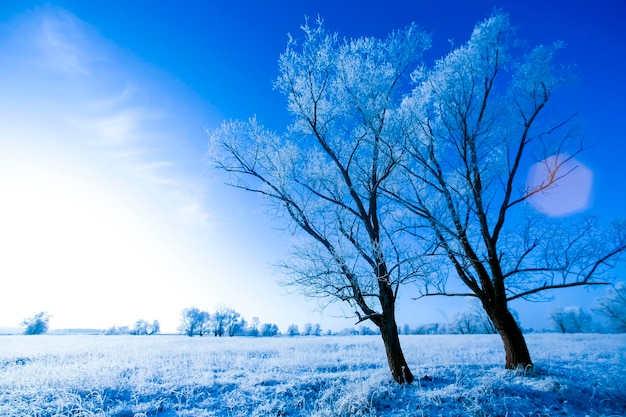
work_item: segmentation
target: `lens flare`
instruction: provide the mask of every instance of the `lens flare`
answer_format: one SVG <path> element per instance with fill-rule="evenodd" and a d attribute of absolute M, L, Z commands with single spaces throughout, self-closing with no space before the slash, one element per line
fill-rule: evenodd
<path fill-rule="evenodd" d="M 560 154 L 552 156 L 533 165 L 530 169 L 526 184 L 526 190 L 528 194 L 534 193 L 528 200 L 532 206 L 541 212 L 551 217 L 563 217 L 579 213 L 589 208 L 592 201 L 593 179 L 593 172 L 581 162 L 567 155 Z M 541 187 L 547 187 L 539 192 L 533 193 Z"/>

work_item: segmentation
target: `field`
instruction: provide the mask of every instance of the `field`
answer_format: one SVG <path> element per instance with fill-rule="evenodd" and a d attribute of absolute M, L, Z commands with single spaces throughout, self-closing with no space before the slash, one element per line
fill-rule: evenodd
<path fill-rule="evenodd" d="M 407 359 L 418 381 L 408 386 L 399 386 L 392 381 L 386 365 L 382 343 L 378 336 L 272 338 L 189 338 L 181 336 L 0 336 L 0 416 L 114 416 L 118 417 L 149 416 L 572 416 L 626 416 L 626 335 L 588 335 L 530 334 L 527 339 L 537 368 L 529 375 L 503 370 L 503 351 L 498 337 L 490 335 L 403 336 L 402 341 Z"/>

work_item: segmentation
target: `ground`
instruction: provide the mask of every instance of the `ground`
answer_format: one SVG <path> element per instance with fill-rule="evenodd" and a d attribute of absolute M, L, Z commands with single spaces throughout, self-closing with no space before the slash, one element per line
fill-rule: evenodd
<path fill-rule="evenodd" d="M 592 335 L 530 334 L 528 342 L 536 366 L 533 372 L 503 370 L 504 355 L 500 339 L 493 335 L 463 335 L 403 336 L 402 343 L 409 365 L 418 380 L 407 387 L 394 383 L 386 365 L 383 346 L 379 336 L 268 338 L 208 338 L 176 336 L 0 336 L 0 416 L 104 416 L 121 417 L 164 416 L 588 416 L 626 416 L 626 378 L 623 374 L 623 364 L 626 360 L 626 335 Z"/>

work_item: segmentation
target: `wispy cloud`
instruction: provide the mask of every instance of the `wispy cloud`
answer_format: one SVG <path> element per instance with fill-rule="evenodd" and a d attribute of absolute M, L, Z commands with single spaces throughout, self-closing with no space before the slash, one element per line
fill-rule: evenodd
<path fill-rule="evenodd" d="M 10 51 L 0 62 L 5 68 L 0 70 L 0 76 L 8 75 L 19 80 L 12 84 L 13 108 L 18 108 L 17 103 L 20 99 L 28 114 L 15 115 L 55 134 L 56 147 L 70 146 L 83 149 L 106 165 L 114 166 L 134 181 L 142 182 L 154 192 L 169 193 L 173 197 L 166 199 L 173 208 L 172 217 L 178 219 L 178 207 L 188 207 L 191 194 L 194 201 L 201 201 L 201 166 L 194 171 L 184 148 L 184 138 L 180 132 L 186 129 L 185 115 L 176 114 L 175 92 L 165 91 L 145 64 L 137 64 L 121 50 L 110 44 L 88 25 L 64 10 L 52 7 L 46 7 L 26 15 L 18 24 L 13 25 L 12 38 L 4 41 Z M 30 137 L 35 147 L 38 140 L 51 140 L 48 134 L 47 139 Z M 201 217 L 203 210 L 198 210 L 197 215 Z M 166 96 L 169 100 L 157 100 Z"/>
<path fill-rule="evenodd" d="M 38 30 L 35 34 L 35 40 L 42 58 L 42 63 L 53 69 L 72 75 L 87 76 L 91 71 L 91 67 L 97 56 L 94 50 L 89 51 L 88 46 L 90 42 L 86 35 L 86 26 L 69 13 L 56 9 L 51 9 L 42 14 L 38 23 Z"/>
<path fill-rule="evenodd" d="M 179 182 L 172 177 L 167 175 L 168 171 L 175 166 L 175 163 L 168 161 L 153 161 L 155 162 L 150 162 L 143 165 L 138 165 L 133 168 L 133 172 L 137 174 L 138 176 L 152 184 L 159 185 L 168 185 L 172 186 L 179 185 Z"/>

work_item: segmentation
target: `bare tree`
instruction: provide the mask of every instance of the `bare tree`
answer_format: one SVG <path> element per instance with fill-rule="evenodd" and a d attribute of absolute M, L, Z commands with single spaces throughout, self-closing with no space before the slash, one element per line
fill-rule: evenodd
<path fill-rule="evenodd" d="M 595 302 L 592 308 L 597 313 L 606 317 L 609 321 L 614 331 L 621 332 L 626 332 L 626 286 L 624 282 L 618 282 L 615 286 L 608 289 L 605 297 L 598 298 Z"/>
<path fill-rule="evenodd" d="M 469 304 L 468 308 L 458 313 L 454 316 L 449 324 L 449 332 L 453 333 L 470 334 L 496 334 L 497 332 L 493 324 L 480 304 L 473 300 Z M 514 316 L 517 316 L 517 312 L 511 311 Z"/>
<path fill-rule="evenodd" d="M 446 257 L 451 268 L 450 276 L 459 278 L 462 285 L 447 286 L 447 277 L 441 277 L 422 287 L 424 295 L 470 296 L 478 299 L 503 340 L 506 356 L 506 368 L 532 367 L 532 362 L 522 331 L 510 311 L 508 302 L 518 299 L 529 299 L 547 290 L 607 283 L 607 274 L 626 247 L 626 228 L 624 223 L 615 223 L 613 228 L 603 229 L 592 219 L 551 222 L 528 206 L 528 199 L 552 189 L 568 174 L 574 156 L 581 151 L 580 142 L 568 127 L 571 116 L 554 122 L 544 115 L 544 110 L 551 101 L 553 91 L 566 81 L 567 70 L 556 66 L 553 56 L 563 45 L 539 46 L 522 55 L 514 53 L 514 42 L 508 16 L 498 12 L 476 26 L 468 42 L 454 49 L 430 70 L 421 69 L 412 75 L 416 84 L 412 94 L 403 101 L 405 116 L 405 131 L 411 136 L 408 163 L 403 162 L 403 186 L 387 190 L 413 213 L 412 222 L 405 221 L 405 226 L 423 240 L 430 239 L 433 243 L 432 255 Z M 532 162 L 532 157 L 544 161 L 547 174 L 543 181 L 526 185 L 523 168 Z"/>
<path fill-rule="evenodd" d="M 558 308 L 551 311 L 549 315 L 550 320 L 554 323 L 555 329 L 563 333 L 575 333 L 590 332 L 592 329 L 592 317 L 578 306 L 569 306 L 571 307 Z"/>
<path fill-rule="evenodd" d="M 146 320 L 140 319 L 135 322 L 131 330 L 130 329 L 130 334 L 135 335 L 146 335 L 147 333 L 147 328 L 149 324 Z"/>
<path fill-rule="evenodd" d="M 299 46 L 292 37 L 279 60 L 280 74 L 274 86 L 286 96 L 293 123 L 282 136 L 268 131 L 253 120 L 226 123 L 210 135 L 216 166 L 230 173 L 233 186 L 265 196 L 277 216 L 286 216 L 291 220 L 292 230 L 301 241 L 294 241 L 293 256 L 283 265 L 288 273 L 284 283 L 301 288 L 305 295 L 343 301 L 354 307 L 359 322 L 369 320 L 380 329 L 392 375 L 398 383 L 410 383 L 413 379 L 400 345 L 395 316 L 395 303 L 401 285 L 414 279 L 424 271 L 415 243 L 408 245 L 401 230 L 393 228 L 400 207 L 382 192 L 382 185 L 389 180 L 404 154 L 403 136 L 394 111 L 399 105 L 400 87 L 429 43 L 429 38 L 413 26 L 393 33 L 385 40 L 366 38 L 340 41 L 337 35 L 327 34 L 320 21 L 316 27 L 303 26 L 304 38 Z"/>
<path fill-rule="evenodd" d="M 260 321 L 258 317 L 253 317 L 249 326 L 246 330 L 245 328 L 245 333 L 250 336 L 255 337 L 259 336 L 260 330 L 259 332 Z"/>
<path fill-rule="evenodd" d="M 214 335 L 220 337 L 224 336 L 226 334 L 231 337 L 237 334 L 241 329 L 241 314 L 230 308 L 220 305 L 212 316 L 213 330 Z"/>
<path fill-rule="evenodd" d="M 201 337 L 209 332 L 210 315 L 207 311 L 202 311 L 196 307 L 183 309 L 181 316 L 181 322 L 178 329 L 185 334 L 191 337 L 195 335 L 200 335 Z"/>
<path fill-rule="evenodd" d="M 130 334 L 135 335 L 152 335 L 160 332 L 160 326 L 159 321 L 155 320 L 151 323 L 145 320 L 141 319 L 135 322 L 132 329 L 130 329 Z"/>

